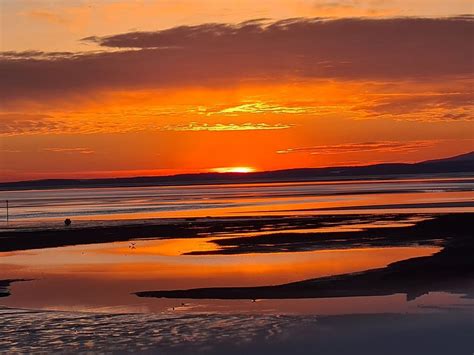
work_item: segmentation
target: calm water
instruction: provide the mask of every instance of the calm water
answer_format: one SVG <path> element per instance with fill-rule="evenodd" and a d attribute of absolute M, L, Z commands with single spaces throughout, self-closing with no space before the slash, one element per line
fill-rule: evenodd
<path fill-rule="evenodd" d="M 404 295 L 393 297 L 375 297 L 369 302 L 364 297 L 347 300 L 342 303 L 338 300 L 267 300 L 254 303 L 250 301 L 178 300 L 139 298 L 132 294 L 137 291 L 159 289 L 175 289 L 220 286 L 253 286 L 284 283 L 316 277 L 364 270 L 384 266 L 398 260 L 419 256 L 430 255 L 439 249 L 435 247 L 400 247 L 313 251 L 309 252 L 195 256 L 181 255 L 180 251 L 209 249 L 205 239 L 191 240 L 175 239 L 160 241 L 137 241 L 135 249 L 131 249 L 128 242 L 56 248 L 0 254 L 3 278 L 27 278 L 35 281 L 13 283 L 11 296 L 0 300 L 0 304 L 15 307 L 83 311 L 120 312 L 164 312 L 168 311 L 217 312 L 253 311 L 264 312 L 328 313 L 365 312 L 384 306 L 402 310 L 413 307 L 414 303 L 406 304 Z"/>
<path fill-rule="evenodd" d="M 12 296 L 0 300 L 0 305 L 12 307 L 71 311 L 180 313 L 247 313 L 338 314 L 380 312 L 425 312 L 428 306 L 473 304 L 459 295 L 431 293 L 408 303 L 404 295 L 331 299 L 263 300 L 256 302 L 236 300 L 183 300 L 138 298 L 133 293 L 138 291 L 220 286 L 252 286 L 277 284 L 382 267 L 396 261 L 436 253 L 440 248 L 431 246 L 416 247 L 366 248 L 354 249 L 231 255 L 183 255 L 193 251 L 215 250 L 218 246 L 210 241 L 217 236 L 207 235 L 202 238 L 182 239 L 138 240 L 132 249 L 129 242 L 107 243 L 15 252 L 0 253 L 0 279 L 19 278 L 33 280 L 12 284 Z M 474 179 L 426 180 L 291 183 L 130 188 L 55 190 L 1 192 L 1 199 L 10 201 L 10 223 L 2 222 L 3 229 L 48 224 L 60 226 L 66 216 L 72 217 L 74 223 L 111 223 L 115 220 L 163 217 L 294 215 L 321 213 L 354 213 L 474 211 Z M 318 230 L 327 233 L 347 228 L 371 227 L 352 225 Z M 412 221 L 399 221 L 401 225 Z M 256 234 L 247 233 L 248 238 Z"/>
<path fill-rule="evenodd" d="M 53 190 L 43 190 L 0 192 L 0 200 L 10 200 L 10 225 L 26 224 L 31 221 L 35 222 L 61 219 L 69 216 L 77 220 L 154 218 L 220 216 L 244 216 L 289 214 L 342 213 L 348 210 L 330 211 L 324 209 L 342 208 L 365 213 L 383 212 L 432 211 L 474 211 L 474 178 L 460 179 L 386 180 L 371 181 L 284 183 L 163 187 L 111 188 Z M 6 209 L 1 209 L 4 227 Z"/>

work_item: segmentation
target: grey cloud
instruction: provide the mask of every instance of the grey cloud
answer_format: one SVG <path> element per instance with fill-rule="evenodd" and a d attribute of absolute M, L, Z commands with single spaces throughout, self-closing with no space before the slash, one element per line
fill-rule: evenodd
<path fill-rule="evenodd" d="M 277 151 L 278 154 L 302 153 L 313 154 L 341 154 L 367 152 L 381 152 L 385 153 L 398 152 L 409 152 L 416 151 L 420 149 L 432 146 L 439 141 L 433 140 L 426 140 L 424 141 L 382 141 L 366 142 L 348 143 L 333 145 L 326 145 L 306 147 L 291 148 Z"/>
<path fill-rule="evenodd" d="M 108 49 L 122 49 L 109 52 L 79 53 L 43 53 L 39 52 L 5 53 L 0 58 L 0 93 L 6 104 L 15 99 L 37 99 L 62 97 L 68 94 L 86 94 L 96 90 L 115 90 L 145 88 L 162 88 L 190 85 L 208 86 L 217 85 L 233 85 L 245 81 L 261 81 L 315 79 L 366 80 L 431 80 L 450 77 L 468 77 L 472 74 L 474 21 L 472 17 L 433 19 L 410 18 L 374 19 L 357 18 L 332 20 L 318 19 L 292 19 L 270 23 L 266 21 L 249 21 L 239 25 L 211 24 L 178 27 L 156 32 L 134 32 L 104 37 L 89 37 L 83 41 L 93 41 Z"/>

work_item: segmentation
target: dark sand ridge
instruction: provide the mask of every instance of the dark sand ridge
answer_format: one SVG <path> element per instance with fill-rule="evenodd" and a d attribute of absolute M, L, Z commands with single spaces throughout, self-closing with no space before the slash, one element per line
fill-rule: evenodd
<path fill-rule="evenodd" d="M 273 230 L 278 231 L 296 229 L 311 229 L 332 226 L 346 226 L 359 223 L 388 222 L 409 222 L 411 218 L 415 218 L 421 216 L 412 214 L 382 214 L 378 215 L 351 215 L 288 217 L 283 216 L 273 217 L 206 218 L 133 220 L 116 223 L 112 221 L 103 225 L 81 225 L 77 225 L 73 222 L 72 226 L 66 227 L 58 221 L 58 227 L 52 228 L 41 227 L 26 229 L 17 229 L 0 231 L 0 252 L 59 247 L 72 245 L 91 244 L 154 238 L 154 239 L 191 238 L 211 236 L 219 236 L 226 237 L 230 233 L 234 234 Z"/>
<path fill-rule="evenodd" d="M 354 246 L 359 245 L 383 245 L 388 246 L 397 245 L 403 239 L 425 243 L 441 243 L 445 248 L 432 256 L 414 258 L 393 263 L 386 267 L 362 272 L 326 277 L 273 286 L 204 288 L 185 290 L 151 291 L 138 292 L 137 295 L 143 297 L 151 297 L 209 299 L 266 299 L 377 296 L 405 293 L 410 300 L 429 292 L 440 291 L 463 294 L 467 297 L 474 297 L 474 260 L 473 213 L 460 214 L 438 215 L 434 219 L 422 221 L 410 227 L 372 229 L 368 231 L 340 233 L 344 238 L 335 238 L 337 243 Z M 220 244 L 233 245 L 233 248 L 242 248 L 242 252 L 258 252 L 261 245 L 267 252 L 269 237 L 278 250 L 283 245 L 288 250 L 298 236 L 290 233 L 271 237 L 267 235 L 250 238 L 237 238 L 215 241 Z M 327 240 L 313 240 L 313 248 L 326 248 Z M 298 238 L 310 238 L 304 234 Z M 309 241 L 305 240 L 303 244 L 307 247 Z M 370 234 L 373 239 L 371 243 Z"/>
<path fill-rule="evenodd" d="M 395 223 L 391 226 L 373 226 L 369 228 L 360 228 L 360 230 L 321 232 L 316 230 L 300 233 L 280 231 L 276 233 L 268 233 L 261 235 L 247 236 L 243 232 L 241 236 L 213 239 L 210 241 L 220 247 L 214 250 L 188 252 L 191 255 L 230 254 L 285 252 L 328 249 L 340 249 L 360 247 L 374 247 L 420 245 L 436 245 L 443 246 L 452 239 L 465 238 L 472 235 L 472 230 L 474 218 L 474 213 L 461 213 L 459 214 L 444 214 L 418 215 L 425 218 L 418 221 L 400 226 Z M 398 220 L 393 218 L 394 222 L 403 220 L 401 215 L 392 215 L 393 217 L 398 216 Z M 351 227 L 347 223 L 344 227 Z M 359 222 L 365 222 L 363 218 Z M 370 218 L 377 218 L 375 215 Z"/>
<path fill-rule="evenodd" d="M 11 279 L 9 280 L 0 280 L 0 298 L 2 297 L 6 297 L 10 295 L 9 287 L 12 282 L 20 281 L 24 281 L 25 280 Z"/>

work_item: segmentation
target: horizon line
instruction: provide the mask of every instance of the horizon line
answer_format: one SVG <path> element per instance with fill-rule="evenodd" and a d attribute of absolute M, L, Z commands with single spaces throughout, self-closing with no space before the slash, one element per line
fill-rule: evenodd
<path fill-rule="evenodd" d="M 364 163 L 352 165 L 337 165 L 313 167 L 300 167 L 269 170 L 256 170 L 245 172 L 233 171 L 221 172 L 212 170 L 217 168 L 211 168 L 207 171 L 171 174 L 167 175 L 134 175 L 126 176 L 104 177 L 76 178 L 72 177 L 68 178 L 46 178 L 22 180 L 0 181 L 0 185 L 28 183 L 47 181 L 83 181 L 106 180 L 124 180 L 141 179 L 164 178 L 169 178 L 187 176 L 200 176 L 204 175 L 215 176 L 252 176 L 259 174 L 278 172 L 300 170 L 312 170 L 338 168 L 349 168 L 366 167 L 384 165 L 396 165 L 400 164 L 405 165 L 412 165 L 427 162 L 434 162 L 438 160 L 450 159 L 460 157 L 466 155 L 473 154 L 474 150 L 452 156 L 445 157 L 434 159 L 424 160 L 412 162 L 386 162 Z"/>

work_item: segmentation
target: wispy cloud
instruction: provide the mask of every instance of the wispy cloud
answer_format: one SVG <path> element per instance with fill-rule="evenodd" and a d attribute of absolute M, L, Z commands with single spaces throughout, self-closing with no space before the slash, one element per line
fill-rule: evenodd
<path fill-rule="evenodd" d="M 77 33 L 78 32 L 84 33 L 83 31 L 89 27 L 90 27 L 90 19 L 93 15 L 94 11 L 91 6 L 82 6 L 70 0 L 71 6 L 60 6 L 60 9 L 56 6 L 44 8 L 34 8 L 18 13 L 21 15 L 28 18 L 34 22 L 42 22 L 51 25 L 60 26 L 65 30 Z"/>
<path fill-rule="evenodd" d="M 51 147 L 49 148 L 44 148 L 43 151 L 51 152 L 56 153 L 78 154 L 93 154 L 94 152 L 95 151 L 89 148 L 79 147 L 70 148 L 60 147 Z"/>
<path fill-rule="evenodd" d="M 13 149 L 0 149 L 0 153 L 18 153 L 22 152 L 21 150 Z"/>
<path fill-rule="evenodd" d="M 232 123 L 228 124 L 224 124 L 218 123 L 214 124 L 200 123 L 193 122 L 188 124 L 182 125 L 170 125 L 163 127 L 163 130 L 178 131 L 242 131 L 265 130 L 277 130 L 288 129 L 294 126 L 290 124 L 282 124 L 252 123 L 234 124 Z"/>
<path fill-rule="evenodd" d="M 147 110 L 141 112 L 137 111 L 130 113 L 124 111 L 120 113 L 115 112 L 67 113 L 56 114 L 55 116 L 30 114 L 0 114 L 0 136 L 7 136 L 53 134 L 88 134 L 111 133 L 121 133 L 147 131 L 222 131 L 279 130 L 293 128 L 295 124 L 285 123 L 266 123 L 262 122 L 256 123 L 249 122 L 243 123 L 202 123 L 193 121 L 188 123 L 163 125 L 159 120 L 170 115 L 166 112 L 158 112 Z M 194 118 L 199 118 L 200 112 L 190 112 L 186 107 L 183 112 L 178 109 L 171 115 L 186 114 L 195 115 Z"/>
<path fill-rule="evenodd" d="M 363 104 L 353 107 L 354 111 L 362 112 L 364 118 L 389 118 L 405 120 L 432 121 L 457 121 L 462 120 L 469 121 L 474 120 L 474 93 L 467 87 L 465 92 L 431 92 L 419 93 L 413 92 L 409 93 L 377 94 L 367 95 Z"/>
<path fill-rule="evenodd" d="M 26 16 L 53 24 L 63 25 L 67 23 L 68 22 L 65 18 L 54 12 L 45 10 L 33 10 L 23 14 Z"/>
<path fill-rule="evenodd" d="M 26 134 L 47 133 L 53 133 L 64 129 L 64 123 L 58 120 L 54 120 L 51 116 L 43 114 L 13 113 L 0 113 L 0 136 L 10 136 Z"/>
<path fill-rule="evenodd" d="M 212 111 L 213 110 L 208 111 L 208 115 L 213 115 L 217 114 L 226 115 L 253 114 L 263 114 L 267 113 L 274 114 L 306 114 L 315 112 L 318 110 L 314 107 L 308 106 L 288 106 L 270 103 L 260 102 L 252 102 L 230 107 L 220 109 Z"/>
<path fill-rule="evenodd" d="M 372 152 L 394 153 L 395 152 L 412 152 L 435 145 L 439 141 L 435 140 L 421 140 L 419 141 L 410 141 L 406 142 L 400 141 L 379 141 L 371 142 L 349 143 L 333 145 L 324 145 L 307 147 L 291 148 L 277 151 L 278 154 L 305 153 L 314 155 L 321 154 L 345 154 L 349 153 Z"/>

